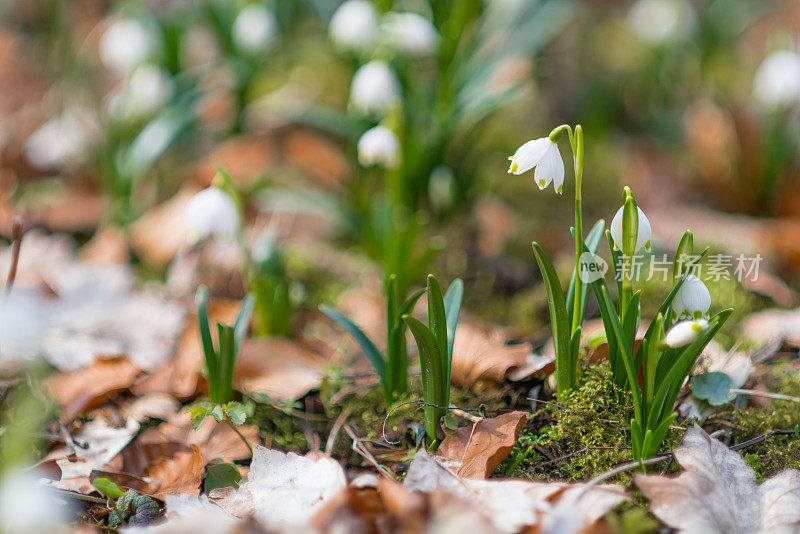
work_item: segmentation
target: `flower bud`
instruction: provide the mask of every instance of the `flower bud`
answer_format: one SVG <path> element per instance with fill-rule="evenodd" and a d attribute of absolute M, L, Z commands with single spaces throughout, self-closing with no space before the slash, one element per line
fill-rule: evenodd
<path fill-rule="evenodd" d="M 222 241 L 233 239 L 239 230 L 239 215 L 237 207 L 230 196 L 217 187 L 210 187 L 196 194 L 188 203 L 185 214 L 184 221 L 189 243 L 195 243 L 209 237 Z"/>
<path fill-rule="evenodd" d="M 706 329 L 709 325 L 708 321 L 703 318 L 698 320 L 685 320 L 677 323 L 668 331 L 664 339 L 665 344 L 670 347 L 675 348 L 681 347 L 689 344 L 696 340 L 702 331 Z"/>
<path fill-rule="evenodd" d="M 347 0 L 339 6 L 332 16 L 328 30 L 331 39 L 335 45 L 341 49 L 363 54 L 367 53 L 374 48 L 378 40 L 377 14 L 372 3 L 365 0 Z"/>
<path fill-rule="evenodd" d="M 386 168 L 393 168 L 397 167 L 400 157 L 400 145 L 396 136 L 389 128 L 382 126 L 377 126 L 368 130 L 362 135 L 357 144 L 357 148 L 359 163 L 363 166 L 380 165 Z"/>
<path fill-rule="evenodd" d="M 349 105 L 350 109 L 359 114 L 382 117 L 388 112 L 393 104 L 400 98 L 400 85 L 396 75 L 387 63 L 377 60 L 373 60 L 361 66 L 356 72 L 351 83 Z"/>
<path fill-rule="evenodd" d="M 625 254 L 632 255 L 637 253 L 643 248 L 649 251 L 651 244 L 651 228 L 649 220 L 641 209 L 637 206 L 638 219 L 636 222 L 636 234 L 635 245 L 632 251 L 624 251 Z M 612 221 L 610 230 L 615 246 L 622 251 L 625 242 L 623 228 L 623 219 L 625 206 L 623 205 L 616 213 Z"/>
<path fill-rule="evenodd" d="M 783 50 L 772 53 L 766 57 L 756 71 L 753 82 L 753 95 L 756 101 L 765 108 L 772 109 L 791 104 L 800 102 L 800 55 L 794 52 Z"/>
<path fill-rule="evenodd" d="M 101 37 L 98 50 L 101 61 L 104 65 L 120 74 L 125 74 L 144 61 L 150 56 L 154 49 L 156 44 L 154 35 L 139 21 L 132 19 L 119 19 L 111 24 Z"/>
<path fill-rule="evenodd" d="M 235 46 L 244 53 L 255 54 L 263 51 L 275 37 L 277 32 L 277 22 L 272 11 L 262 4 L 249 4 L 242 9 L 234 20 L 232 31 L 232 39 Z"/>
<path fill-rule="evenodd" d="M 434 52 L 439 40 L 439 36 L 433 24 L 426 18 L 416 13 L 406 12 L 408 13 L 387 13 L 381 26 L 381 30 L 387 42 L 409 54 L 416 55 L 428 55 Z"/>
<path fill-rule="evenodd" d="M 689 274 L 676 295 L 672 303 L 673 318 L 679 318 L 684 317 L 698 319 L 708 316 L 708 311 L 711 305 L 711 299 L 710 294 L 706 286 L 698 277 L 693 274 Z"/>

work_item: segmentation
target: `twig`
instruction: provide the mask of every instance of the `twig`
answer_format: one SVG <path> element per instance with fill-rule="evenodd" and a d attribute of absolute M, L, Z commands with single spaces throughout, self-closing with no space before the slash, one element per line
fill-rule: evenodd
<path fill-rule="evenodd" d="M 585 491 L 603 481 L 624 472 L 644 466 L 659 463 L 665 460 L 672 458 L 674 452 L 670 452 L 649 459 L 638 461 L 633 461 L 603 473 L 593 478 L 586 483 L 583 490 Z"/>
<path fill-rule="evenodd" d="M 107 503 L 107 499 L 100 498 L 82 494 L 76 491 L 53 487 L 53 489 L 67 497 L 97 504 L 103 504 Z"/>
<path fill-rule="evenodd" d="M 476 422 L 475 417 L 468 414 L 467 411 L 480 412 L 476 409 L 468 410 L 463 410 L 458 408 L 453 405 L 449 407 L 444 407 L 418 400 L 414 400 L 401 403 L 393 407 L 385 416 L 382 426 L 382 437 L 387 444 L 393 445 L 397 445 L 401 443 L 400 441 L 392 441 L 387 439 L 385 431 L 386 423 L 391 415 L 397 410 L 403 406 L 410 404 L 417 404 L 421 407 L 429 406 L 452 412 L 471 421 Z M 480 420 L 483 418 L 477 418 Z"/>
<path fill-rule="evenodd" d="M 800 397 L 796 397 L 788 395 L 778 393 L 764 392 L 754 390 L 746 389 L 731 388 L 728 392 L 735 394 L 763 397 L 773 399 L 782 400 L 800 403 Z"/>
<path fill-rule="evenodd" d="M 595 447 L 587 446 L 577 451 L 540 463 L 534 466 L 533 469 L 537 469 L 537 468 L 564 460 L 591 450 L 623 450 L 630 449 L 630 447 Z"/>
<path fill-rule="evenodd" d="M 744 442 L 738 444 L 731 447 L 730 446 L 731 450 L 740 450 L 749 447 L 776 435 L 796 435 L 800 434 L 800 431 L 796 430 L 789 430 L 775 429 L 767 432 L 761 435 Z"/>
<path fill-rule="evenodd" d="M 12 255 L 6 285 L 6 292 L 10 291 L 12 288 L 16 277 L 19 261 L 21 244 L 23 233 L 23 226 L 19 218 L 15 218 L 12 223 L 12 228 L 11 232 L 13 245 L 12 246 Z"/>
<path fill-rule="evenodd" d="M 367 460 L 372 465 L 384 476 L 390 479 L 394 479 L 391 473 L 384 466 L 380 465 L 371 453 L 360 443 L 360 439 L 355 433 L 349 425 L 344 425 L 344 428 L 353 441 L 353 450 Z"/>
<path fill-rule="evenodd" d="M 342 412 L 337 418 L 332 427 L 327 440 L 326 443 L 325 453 L 329 456 L 332 454 L 335 443 L 336 437 L 350 412 L 349 408 L 342 411 Z"/>

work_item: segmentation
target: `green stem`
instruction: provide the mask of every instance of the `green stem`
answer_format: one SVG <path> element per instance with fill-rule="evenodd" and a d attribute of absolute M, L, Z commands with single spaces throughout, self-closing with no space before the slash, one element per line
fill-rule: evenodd
<path fill-rule="evenodd" d="M 573 333 L 582 325 L 582 315 L 581 304 L 583 297 L 584 286 L 580 282 L 579 276 L 580 262 L 580 257 L 583 252 L 582 217 L 582 181 L 584 153 L 583 144 L 583 135 L 581 125 L 576 125 L 574 139 L 570 131 L 570 141 L 573 149 L 575 180 L 575 278 L 576 282 L 575 287 L 574 298 L 572 332 Z"/>
<path fill-rule="evenodd" d="M 231 422 L 226 416 L 224 420 L 228 426 L 239 436 L 246 446 L 252 458 L 253 454 L 253 451 L 251 446 L 247 440 L 244 436 L 232 422 Z"/>

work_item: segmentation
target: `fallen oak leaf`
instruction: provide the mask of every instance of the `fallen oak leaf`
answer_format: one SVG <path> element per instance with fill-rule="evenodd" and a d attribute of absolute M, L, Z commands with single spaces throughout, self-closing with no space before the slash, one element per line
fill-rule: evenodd
<path fill-rule="evenodd" d="M 633 480 L 650 502 L 653 513 L 666 524 L 685 534 L 717 533 L 723 534 L 765 534 L 775 532 L 800 532 L 800 471 L 792 469 L 786 470 L 758 486 L 754 471 L 740 455 L 709 435 L 696 425 L 687 431 L 680 445 L 675 451 L 675 458 L 685 471 L 677 477 L 638 475 Z"/>
<path fill-rule="evenodd" d="M 439 456 L 458 462 L 457 475 L 467 478 L 487 478 L 500 463 L 508 457 L 528 416 L 527 412 L 515 411 L 492 418 L 486 418 L 467 426 L 461 427 L 456 434 L 447 436 L 442 443 L 437 451 Z"/>
<path fill-rule="evenodd" d="M 146 476 L 161 483 L 157 491 L 151 493 L 152 496 L 163 500 L 166 496 L 174 493 L 195 495 L 199 494 L 202 476 L 205 466 L 205 462 L 197 445 L 192 445 L 190 451 L 176 452 L 172 458 L 163 458 L 157 461 L 147 469 Z"/>

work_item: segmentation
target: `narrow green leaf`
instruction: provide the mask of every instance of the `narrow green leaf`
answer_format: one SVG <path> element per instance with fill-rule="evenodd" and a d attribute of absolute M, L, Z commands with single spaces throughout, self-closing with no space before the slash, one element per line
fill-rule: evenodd
<path fill-rule="evenodd" d="M 604 219 L 599 219 L 592 227 L 584 241 L 584 249 L 594 254 L 598 250 L 600 242 L 603 236 L 604 228 Z M 568 321 L 570 325 L 573 323 L 574 304 L 576 287 L 576 273 L 574 270 L 572 275 L 565 298 L 567 311 Z M 585 310 L 586 296 L 587 298 L 586 284 L 578 278 L 578 281 L 583 288 L 580 301 L 579 317 L 583 317 Z M 575 237 L 574 226 L 571 230 L 573 240 Z"/>
<path fill-rule="evenodd" d="M 240 347 L 246 337 L 248 330 L 255 303 L 255 300 L 253 296 L 248 294 L 243 301 L 240 309 L 234 324 L 234 339 L 237 347 Z"/>
<path fill-rule="evenodd" d="M 444 306 L 446 315 L 447 333 L 447 356 L 448 356 L 446 368 L 447 380 L 447 384 L 450 384 L 451 371 L 452 367 L 452 358 L 457 326 L 460 314 L 464 291 L 464 285 L 462 279 L 455 279 L 450 285 L 444 296 Z"/>
<path fill-rule="evenodd" d="M 327 305 L 321 305 L 320 310 L 346 330 L 359 346 L 371 363 L 382 383 L 386 383 L 386 363 L 380 352 L 370 338 L 356 325 L 351 320 Z"/>
<path fill-rule="evenodd" d="M 218 358 L 216 350 L 214 346 L 210 328 L 207 308 L 208 304 L 208 291 L 205 286 L 201 286 L 196 293 L 196 300 L 198 327 L 199 331 L 208 374 L 208 379 L 210 384 L 216 383 L 216 378 L 218 366 Z"/>
<path fill-rule="evenodd" d="M 558 395 L 565 393 L 573 382 L 576 370 L 571 367 L 570 346 L 570 324 L 567 317 L 565 298 L 562 287 L 552 264 L 544 251 L 538 243 L 533 242 L 532 247 L 544 281 L 548 296 L 548 304 L 551 322 L 551 326 L 556 352 L 556 374 Z"/>
<path fill-rule="evenodd" d="M 416 318 L 407 315 L 403 318 L 416 341 L 420 357 L 423 391 L 423 397 L 426 403 L 434 406 L 424 406 L 426 434 L 429 442 L 429 447 L 434 447 L 437 442 L 437 430 L 439 421 L 444 413 L 446 399 L 442 391 L 450 389 L 443 384 L 444 377 L 436 339 L 432 332 Z"/>
<path fill-rule="evenodd" d="M 427 279 L 428 287 L 427 301 L 428 307 L 428 325 L 431 332 L 436 337 L 436 344 L 438 348 L 438 354 L 445 379 L 449 378 L 449 374 L 447 368 L 449 362 L 448 355 L 448 332 L 447 317 L 444 304 L 444 300 L 439 283 L 435 276 L 429 275 Z"/>

